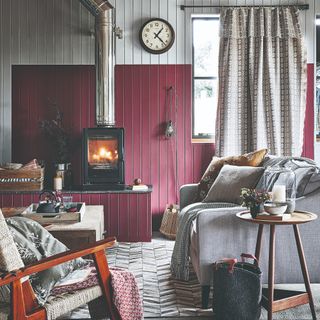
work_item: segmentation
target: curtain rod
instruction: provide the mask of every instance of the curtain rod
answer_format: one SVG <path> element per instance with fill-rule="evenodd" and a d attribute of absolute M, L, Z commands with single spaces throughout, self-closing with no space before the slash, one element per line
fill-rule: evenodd
<path fill-rule="evenodd" d="M 221 6 L 213 5 L 180 5 L 180 9 L 183 10 L 184 10 L 187 8 L 234 8 L 253 7 L 269 7 L 273 8 L 280 7 L 295 7 L 301 10 L 308 10 L 309 8 L 309 4 L 300 4 L 294 5 L 290 4 L 290 5 L 252 5 L 253 6 L 247 5 L 230 5 L 226 6 L 222 5 Z"/>

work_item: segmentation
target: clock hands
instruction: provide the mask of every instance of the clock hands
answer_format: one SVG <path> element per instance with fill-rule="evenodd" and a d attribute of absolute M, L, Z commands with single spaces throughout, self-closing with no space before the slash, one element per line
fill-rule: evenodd
<path fill-rule="evenodd" d="M 160 33 L 161 33 L 164 27 L 162 27 L 158 33 L 154 33 L 155 37 L 154 35 L 154 40 L 156 37 L 160 38 L 158 37 Z"/>
<path fill-rule="evenodd" d="M 157 37 L 165 46 L 165 42 L 158 36 Z"/>
<path fill-rule="evenodd" d="M 159 34 L 162 32 L 163 28 L 163 26 L 161 30 L 160 28 L 160 31 L 158 33 L 154 33 L 154 39 L 157 38 L 165 45 L 166 45 L 164 41 L 159 37 Z"/>

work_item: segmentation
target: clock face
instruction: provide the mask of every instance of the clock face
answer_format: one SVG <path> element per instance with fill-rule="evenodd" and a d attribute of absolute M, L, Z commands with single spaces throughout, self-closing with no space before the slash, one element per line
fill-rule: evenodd
<path fill-rule="evenodd" d="M 152 19 L 148 21 L 144 24 L 140 30 L 139 38 L 140 36 L 140 42 L 144 49 L 151 53 L 158 54 L 163 53 L 170 49 L 174 42 L 175 36 L 174 30 L 170 24 L 166 21 L 162 19 L 158 18 L 159 19 Z"/>

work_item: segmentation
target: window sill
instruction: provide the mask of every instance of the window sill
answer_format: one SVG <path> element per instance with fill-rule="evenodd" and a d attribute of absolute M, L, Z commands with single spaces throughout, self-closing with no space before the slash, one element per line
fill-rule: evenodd
<path fill-rule="evenodd" d="M 192 143 L 213 143 L 215 142 L 213 138 L 192 138 Z"/>

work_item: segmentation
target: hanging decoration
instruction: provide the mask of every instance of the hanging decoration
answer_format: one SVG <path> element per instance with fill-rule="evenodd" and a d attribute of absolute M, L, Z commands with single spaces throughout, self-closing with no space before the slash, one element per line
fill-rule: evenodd
<path fill-rule="evenodd" d="M 172 117 L 173 99 L 174 91 L 175 91 L 173 86 L 170 86 L 167 90 L 167 98 L 166 100 L 169 106 L 168 105 L 167 112 L 167 123 L 165 132 L 165 136 L 168 138 L 172 137 L 175 133 L 175 128 L 174 124 L 172 120 L 169 120 L 169 116 Z"/>

